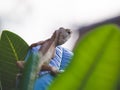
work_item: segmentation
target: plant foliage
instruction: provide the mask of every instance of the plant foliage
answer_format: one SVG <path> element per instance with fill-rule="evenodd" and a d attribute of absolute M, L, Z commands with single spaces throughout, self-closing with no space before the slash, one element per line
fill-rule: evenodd
<path fill-rule="evenodd" d="M 49 88 L 49 90 L 120 90 L 120 39 L 120 30 L 117 26 L 113 25 L 104 25 L 94 29 L 82 38 L 77 45 L 74 51 L 74 56 L 69 66 L 64 73 L 61 74 L 57 77 Z M 0 79 L 1 83 L 0 85 L 0 89 L 7 90 L 12 90 L 12 89 L 15 85 L 15 77 L 18 70 L 15 64 L 17 59 L 18 60 L 23 60 L 25 57 L 28 50 L 28 46 L 26 42 L 17 35 L 11 32 L 7 31 L 3 31 L 0 42 Z M 34 84 L 35 79 L 34 77 L 33 83 L 30 77 L 32 77 L 32 73 L 31 73 L 37 62 L 38 58 L 37 54 L 32 54 L 29 58 L 27 63 L 23 74 L 23 78 L 21 82 L 23 84 L 20 84 L 22 88 L 19 90 L 33 90 L 33 85 L 30 84 Z M 35 59 L 35 64 L 34 62 Z"/>
<path fill-rule="evenodd" d="M 16 61 L 19 60 L 24 60 L 25 57 L 28 50 L 28 44 L 21 38 L 17 35 L 9 31 L 5 30 L 4 30 L 1 35 L 0 42 L 0 75 L 1 83 L 3 90 L 12 90 L 15 86 L 15 82 L 16 82 L 15 78 L 17 73 L 18 73 L 18 68 L 16 66 Z"/>

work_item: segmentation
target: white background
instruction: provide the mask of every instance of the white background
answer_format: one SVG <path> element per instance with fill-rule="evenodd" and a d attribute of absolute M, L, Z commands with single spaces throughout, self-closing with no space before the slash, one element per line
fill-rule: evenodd
<path fill-rule="evenodd" d="M 0 30 L 2 30 L 6 29 L 14 32 L 21 36 L 29 45 L 32 43 L 42 40 L 44 40 L 50 37 L 54 31 L 60 27 L 69 28 L 73 30 L 73 33 L 72 38 L 63 46 L 71 50 L 72 49 L 74 44 L 78 37 L 78 33 L 76 31 L 79 27 L 85 24 L 88 24 L 104 20 L 110 18 L 110 17 L 120 15 L 120 0 L 0 0 Z"/>

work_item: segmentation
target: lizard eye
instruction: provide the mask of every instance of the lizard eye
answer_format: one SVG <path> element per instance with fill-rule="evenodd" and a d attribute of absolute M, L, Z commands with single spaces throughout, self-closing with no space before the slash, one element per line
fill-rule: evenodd
<path fill-rule="evenodd" d="M 68 30 L 68 34 L 71 34 L 70 30 L 69 32 Z"/>
<path fill-rule="evenodd" d="M 72 33 L 70 29 L 66 29 L 67 33 L 70 34 Z"/>

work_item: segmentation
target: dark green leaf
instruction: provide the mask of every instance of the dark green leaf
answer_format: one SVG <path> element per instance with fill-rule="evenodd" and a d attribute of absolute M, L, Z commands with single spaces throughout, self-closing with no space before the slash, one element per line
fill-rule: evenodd
<path fill-rule="evenodd" d="M 2 86 L 1 81 L 0 79 L 0 90 L 2 90 Z"/>
<path fill-rule="evenodd" d="M 0 43 L 0 74 L 1 82 L 3 90 L 11 90 L 14 86 L 15 88 L 15 83 L 16 73 L 18 73 L 18 68 L 16 66 L 16 61 L 19 60 L 24 60 L 25 57 L 28 50 L 28 44 L 21 38 L 17 35 L 9 31 L 6 30 L 2 32 Z"/>

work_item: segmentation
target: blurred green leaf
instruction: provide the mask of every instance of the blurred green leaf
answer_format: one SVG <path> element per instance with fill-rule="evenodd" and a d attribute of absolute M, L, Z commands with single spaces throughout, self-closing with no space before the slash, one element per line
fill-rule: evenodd
<path fill-rule="evenodd" d="M 1 82 L 3 90 L 11 90 L 14 86 L 15 88 L 15 81 L 16 75 L 18 72 L 18 68 L 16 66 L 16 61 L 19 60 L 24 60 L 25 57 L 27 53 L 28 49 L 28 44 L 21 38 L 17 35 L 9 31 L 5 30 L 4 30 L 1 35 L 0 44 L 0 74 Z"/>
<path fill-rule="evenodd" d="M 67 69 L 65 73 L 61 74 L 58 78 L 56 78 L 52 85 L 49 89 L 50 90 L 120 90 L 118 89 L 117 89 L 120 69 L 120 32 L 118 27 L 114 25 L 105 25 L 94 29 L 85 36 L 81 40 L 74 51 L 74 55 L 73 59 L 71 63 Z"/>

